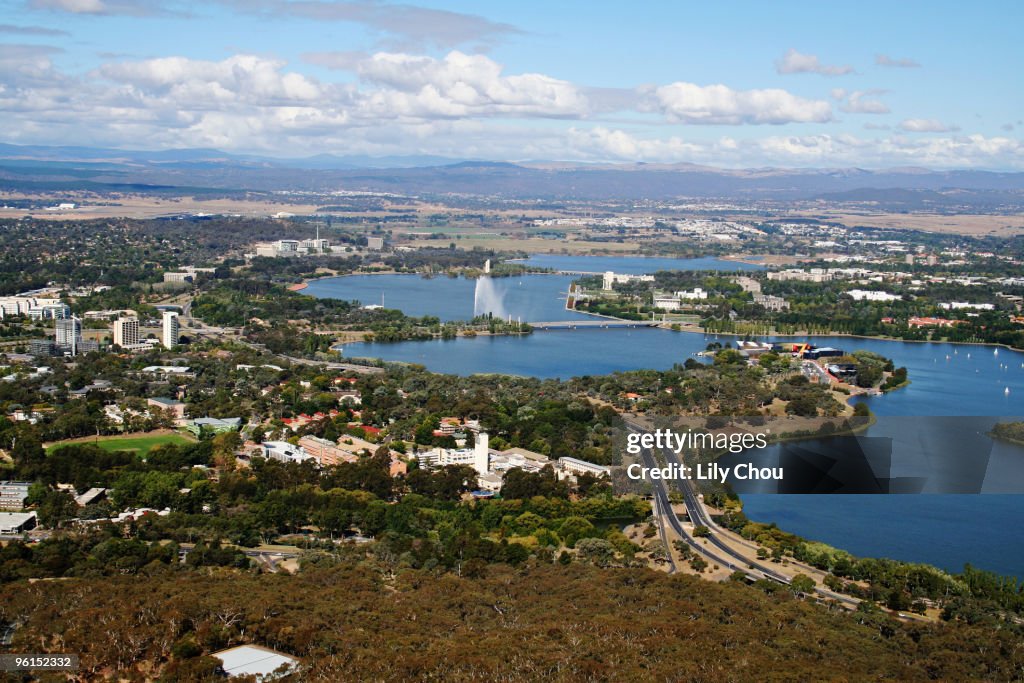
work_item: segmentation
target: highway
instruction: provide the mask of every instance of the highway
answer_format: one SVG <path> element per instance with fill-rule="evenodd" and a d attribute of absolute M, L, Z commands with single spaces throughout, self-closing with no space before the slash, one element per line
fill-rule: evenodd
<path fill-rule="evenodd" d="M 691 481 L 687 479 L 676 479 L 672 480 L 683 496 L 688 515 L 692 524 L 706 526 L 711 534 L 705 539 L 715 547 L 714 551 L 699 543 L 685 531 L 677 516 L 672 512 L 664 479 L 650 482 L 663 510 L 667 510 L 667 519 L 675 531 L 692 547 L 719 565 L 737 571 L 741 571 L 753 579 L 767 578 L 785 585 L 791 584 L 791 577 L 746 557 L 734 549 L 721 538 L 721 530 L 712 520 L 698 497 Z M 819 596 L 837 601 L 854 608 L 861 600 L 818 587 L 814 590 Z M 641 453 L 645 467 L 660 467 L 652 451 L 645 449 Z M 667 464 L 683 465 L 673 449 L 665 449 L 663 453 Z M 648 431 L 644 425 L 623 418 L 626 425 L 632 431 Z"/>
<path fill-rule="evenodd" d="M 654 480 L 651 482 L 656 509 L 659 513 L 659 519 L 667 521 L 669 525 L 684 542 L 699 553 L 718 565 L 729 568 L 734 571 L 742 571 L 755 579 L 762 578 L 751 573 L 745 562 L 739 565 L 712 551 L 699 543 L 689 534 L 684 529 L 678 517 L 672 509 L 667 489 L 663 480 Z M 659 467 L 654 457 L 653 452 L 648 449 L 644 449 L 641 454 L 645 467 Z M 662 528 L 663 540 L 668 541 Z M 677 569 L 673 561 L 673 570 Z"/>

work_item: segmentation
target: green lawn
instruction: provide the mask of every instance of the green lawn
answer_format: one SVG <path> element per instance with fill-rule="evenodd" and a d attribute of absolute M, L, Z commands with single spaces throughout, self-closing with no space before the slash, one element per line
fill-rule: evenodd
<path fill-rule="evenodd" d="M 100 437 L 98 441 L 91 439 L 87 441 L 70 441 L 54 443 L 47 448 L 48 453 L 63 446 L 75 443 L 93 443 L 103 449 L 110 451 L 124 450 L 136 452 L 139 456 L 144 456 L 155 447 L 170 443 L 183 445 L 194 441 L 179 434 L 155 434 L 142 436 L 112 436 Z"/>

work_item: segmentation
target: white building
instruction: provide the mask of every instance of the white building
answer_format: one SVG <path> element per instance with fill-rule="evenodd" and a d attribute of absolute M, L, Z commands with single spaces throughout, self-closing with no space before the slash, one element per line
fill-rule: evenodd
<path fill-rule="evenodd" d="M 557 462 L 559 470 L 564 473 L 577 474 L 590 474 L 596 476 L 610 476 L 610 468 L 585 461 L 569 457 L 560 457 Z"/>
<path fill-rule="evenodd" d="M 659 309 L 669 311 L 674 311 L 679 309 L 681 304 L 680 300 L 676 297 L 665 295 L 655 295 L 653 298 L 653 305 Z"/>
<path fill-rule="evenodd" d="M 31 482 L 5 481 L 0 483 L 0 509 L 5 510 L 21 510 L 24 506 L 24 502 L 27 497 Z"/>
<path fill-rule="evenodd" d="M 653 275 L 642 275 L 618 274 L 612 271 L 605 271 L 603 278 L 603 284 L 602 288 L 605 290 L 612 290 L 614 284 L 622 284 L 635 281 L 642 282 L 651 282 L 655 279 Z"/>
<path fill-rule="evenodd" d="M 869 290 L 854 289 L 844 292 L 858 302 L 864 300 L 878 302 L 887 302 L 900 300 L 901 296 L 878 290 Z"/>
<path fill-rule="evenodd" d="M 479 475 L 485 475 L 489 471 L 490 463 L 490 457 L 488 444 L 490 439 L 486 432 L 482 432 L 477 435 L 474 446 L 473 453 L 474 455 L 473 466 Z"/>
<path fill-rule="evenodd" d="M 384 243 L 384 239 L 381 237 L 367 237 L 367 249 L 374 250 L 378 251 L 383 249 Z"/>
<path fill-rule="evenodd" d="M 139 322 L 138 317 L 120 317 L 113 323 L 113 344 L 123 348 L 130 348 L 138 345 L 140 341 Z"/>
<path fill-rule="evenodd" d="M 753 295 L 753 302 L 762 306 L 769 311 L 780 311 L 789 309 L 789 302 L 782 297 L 757 293 Z"/>
<path fill-rule="evenodd" d="M 19 534 L 32 529 L 36 526 L 37 515 L 36 512 L 19 513 L 0 512 L 0 534 L 8 535 Z"/>
<path fill-rule="evenodd" d="M 0 297 L 0 319 L 9 316 L 25 315 L 37 319 L 56 319 L 65 317 L 71 313 L 69 307 L 56 298 L 43 298 L 32 296 L 20 296 Z"/>
<path fill-rule="evenodd" d="M 221 662 L 221 667 L 228 678 L 244 676 L 252 676 L 258 681 L 269 681 L 291 673 L 299 666 L 299 660 L 288 655 L 263 647 L 252 645 L 243 645 L 213 653 L 211 656 Z"/>
<path fill-rule="evenodd" d="M 706 300 L 708 297 L 708 292 L 698 287 L 690 291 L 677 291 L 674 295 L 681 300 Z"/>
<path fill-rule="evenodd" d="M 177 345 L 179 340 L 179 314 L 171 311 L 166 311 L 163 313 L 162 326 L 162 341 L 164 346 L 169 349 Z"/>
<path fill-rule="evenodd" d="M 959 302 L 950 302 L 948 303 L 940 303 L 939 307 L 945 310 L 958 310 L 965 309 L 988 310 L 995 310 L 995 305 L 991 303 L 981 303 Z"/>
<path fill-rule="evenodd" d="M 282 462 L 303 462 L 307 460 L 315 460 L 312 456 L 301 447 L 282 441 L 272 441 L 262 443 L 263 453 L 264 457 Z"/>
<path fill-rule="evenodd" d="M 812 268 L 808 270 L 790 269 L 781 271 L 771 272 L 767 273 L 767 279 L 775 281 L 789 281 L 824 282 L 832 280 L 835 275 L 822 268 Z"/>

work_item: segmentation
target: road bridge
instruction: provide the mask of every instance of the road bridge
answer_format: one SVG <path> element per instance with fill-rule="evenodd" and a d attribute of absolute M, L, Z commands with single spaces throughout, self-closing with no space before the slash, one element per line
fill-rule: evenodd
<path fill-rule="evenodd" d="M 583 319 L 579 320 L 528 322 L 533 329 L 565 329 L 588 328 L 628 328 L 657 327 L 663 324 L 659 321 L 637 321 L 617 319 Z"/>

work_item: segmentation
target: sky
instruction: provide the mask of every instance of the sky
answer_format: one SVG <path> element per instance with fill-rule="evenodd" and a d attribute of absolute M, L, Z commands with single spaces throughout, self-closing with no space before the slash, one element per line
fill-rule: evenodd
<path fill-rule="evenodd" d="M 1024 4 L 1017 2 L 701 2 L 417 2 L 302 0 L 0 0 L 0 141 L 15 144 L 104 146 L 125 149 L 210 148 L 282 158 L 315 155 L 438 155 L 457 159 L 683 163 L 730 167 L 908 167 L 1024 170 L 1024 40 Z"/>

